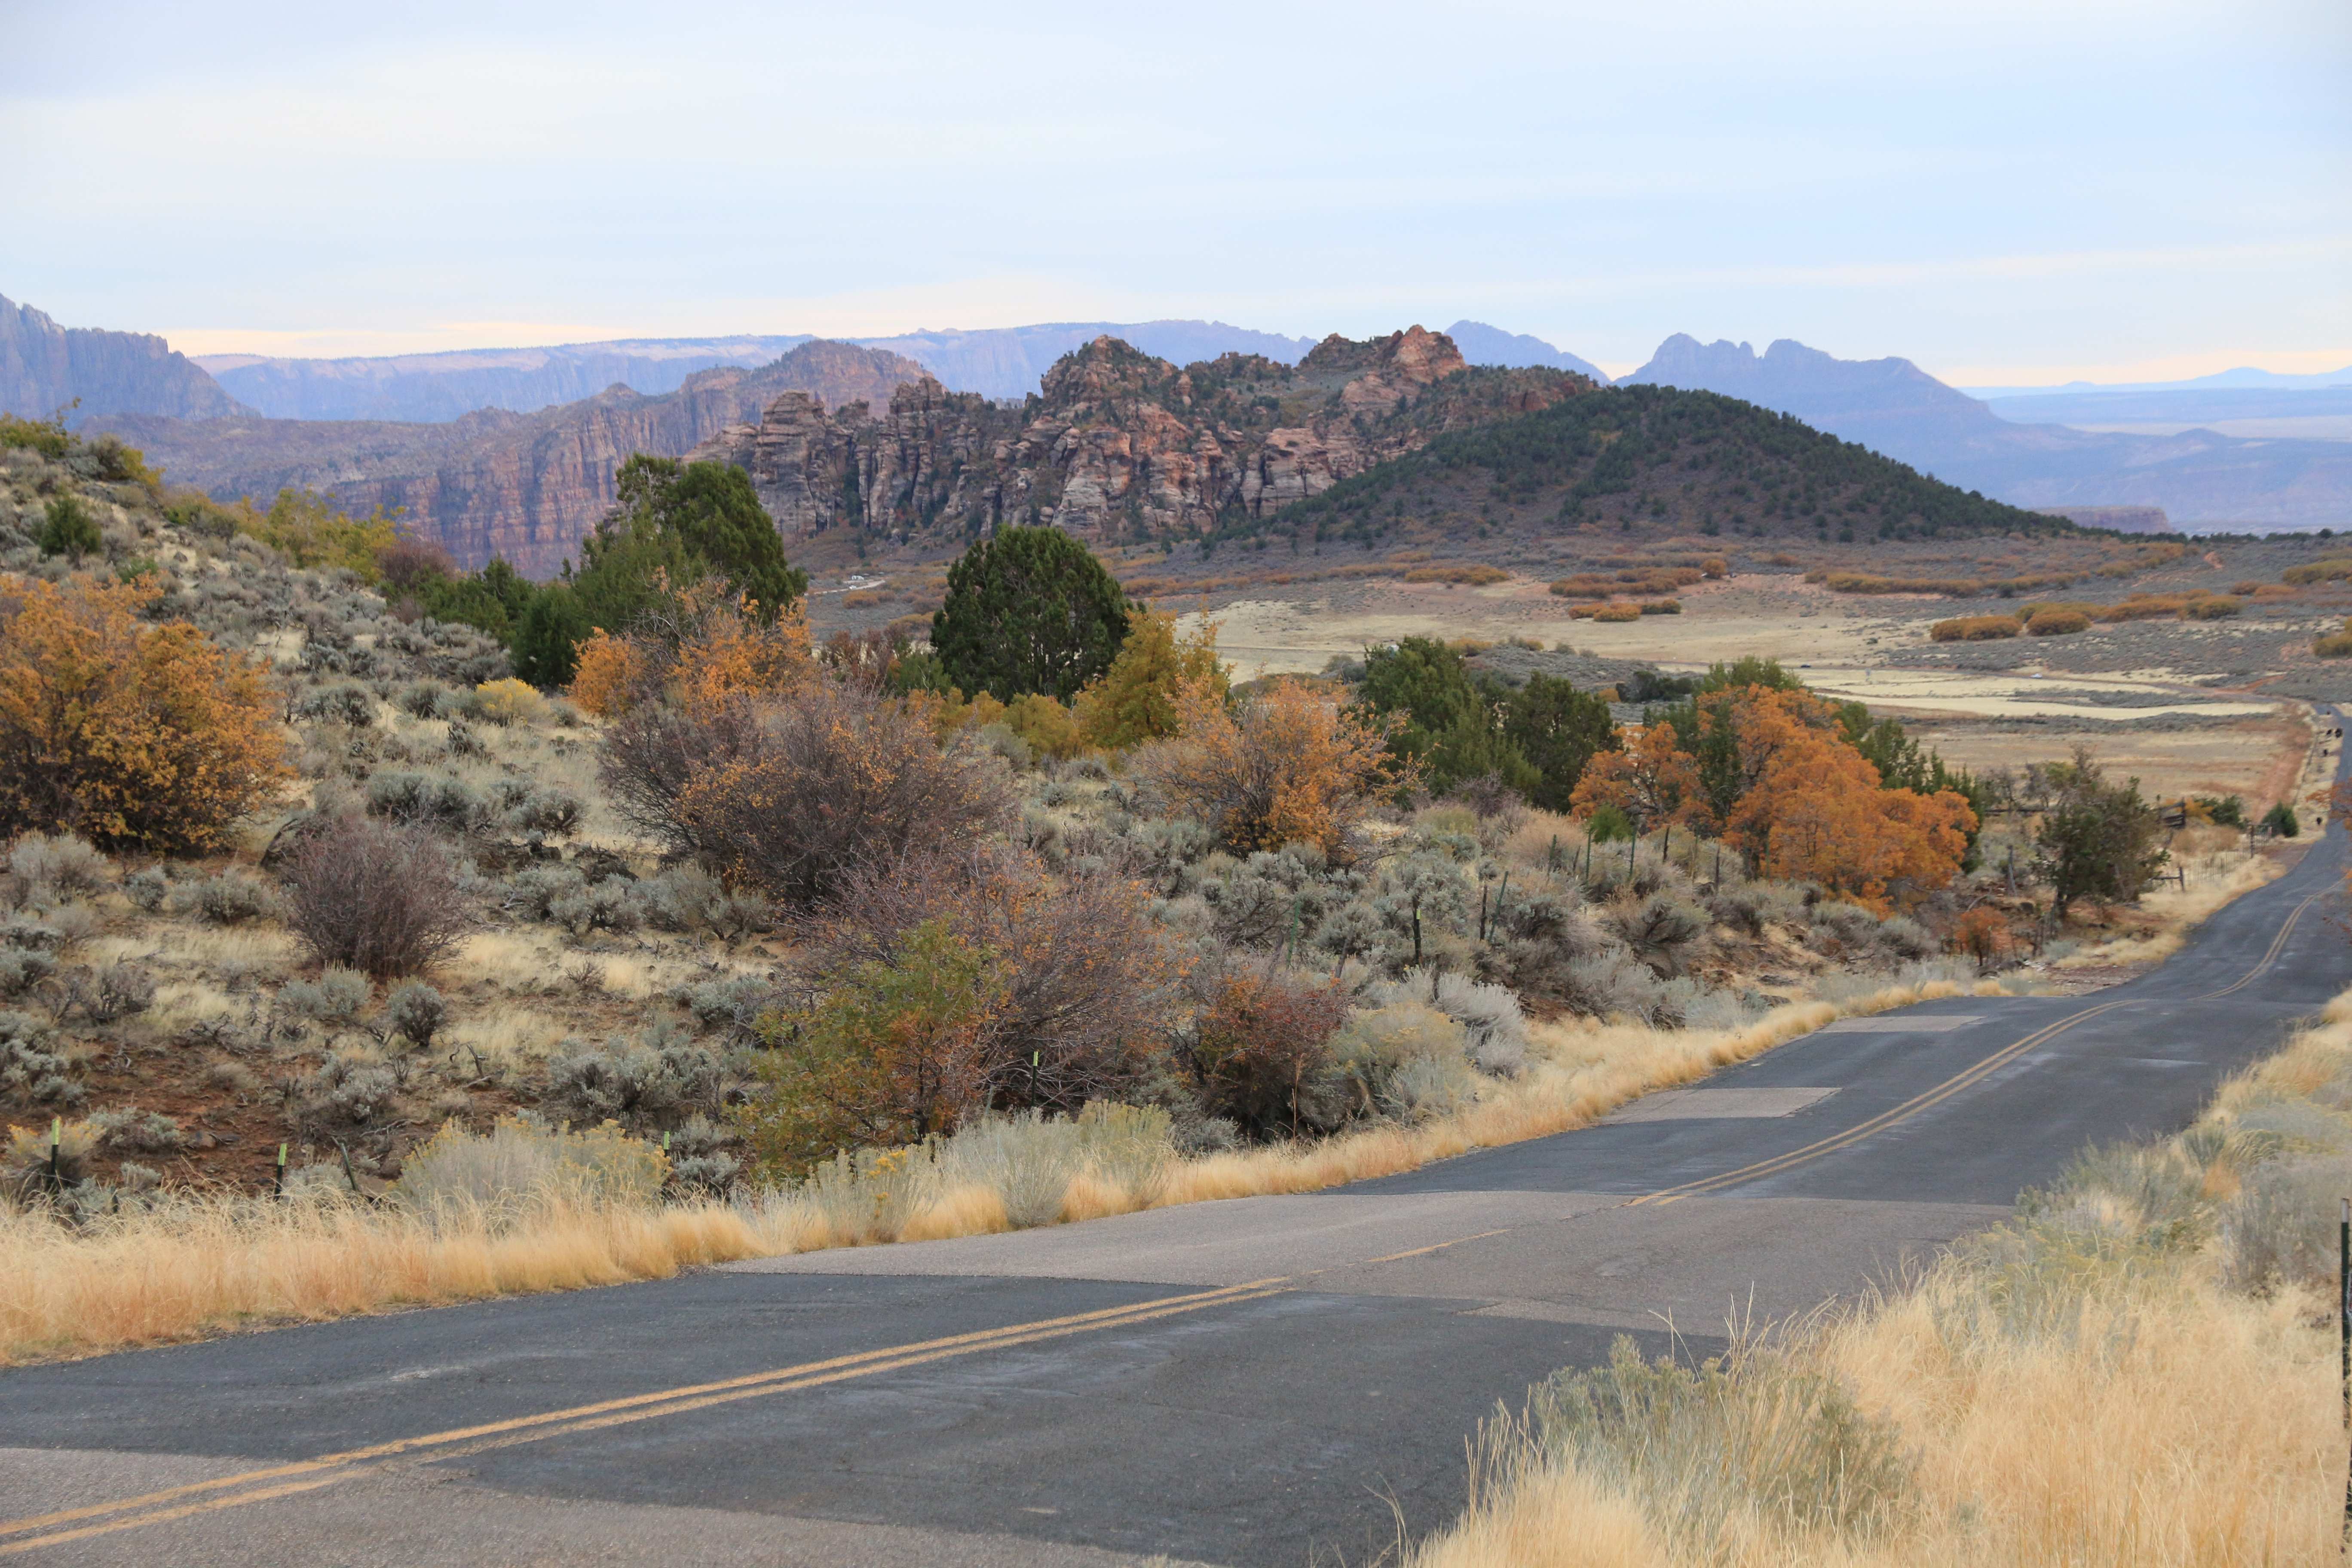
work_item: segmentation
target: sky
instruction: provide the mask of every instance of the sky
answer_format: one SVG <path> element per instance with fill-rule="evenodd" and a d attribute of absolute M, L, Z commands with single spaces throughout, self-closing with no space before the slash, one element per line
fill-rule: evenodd
<path fill-rule="evenodd" d="M 0 292 L 68 324 L 163 332 L 184 352 L 342 354 L 740 331 L 876 336 L 924 328 L 1200 316 L 1289 334 L 1356 336 L 1468 317 L 1539 336 L 1622 374 L 1673 331 L 1754 342 L 1789 336 L 1845 358 L 1902 354 L 1958 385 L 2175 379 L 2241 365 L 2307 373 L 2352 365 L 2352 8 L 2336 0 L 1556 0 L 1553 4 L 940 5 L 334 4 L 330 0 L 0 0 Z"/>

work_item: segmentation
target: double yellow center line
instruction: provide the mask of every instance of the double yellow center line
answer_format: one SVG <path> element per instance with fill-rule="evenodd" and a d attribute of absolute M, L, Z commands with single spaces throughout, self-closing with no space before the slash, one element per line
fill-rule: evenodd
<path fill-rule="evenodd" d="M 1633 1198 L 1627 1206 L 1671 1203 L 1685 1197 L 1709 1194 L 1776 1174 L 1850 1147 L 1937 1105 L 2083 1022 L 2132 1003 L 2127 997 L 2082 1009 L 1995 1051 L 1922 1093 L 1867 1121 L 1793 1151 L 1731 1171 Z M 2262 958 L 2234 984 L 2185 1000 L 2206 1001 L 2231 995 L 2252 984 L 2274 965 L 2305 912 L 2324 895 L 2325 891 L 2308 896 L 2289 913 Z"/>
<path fill-rule="evenodd" d="M 856 1379 L 959 1357 L 1259 1300 L 1285 1290 L 1286 1279 L 1269 1279 L 821 1360 L 746 1375 L 415 1436 L 175 1487 L 106 1503 L 0 1521 L 0 1555 L 8 1555 L 312 1491 L 399 1464 L 436 1461 L 688 1412 L 733 1402 Z"/>

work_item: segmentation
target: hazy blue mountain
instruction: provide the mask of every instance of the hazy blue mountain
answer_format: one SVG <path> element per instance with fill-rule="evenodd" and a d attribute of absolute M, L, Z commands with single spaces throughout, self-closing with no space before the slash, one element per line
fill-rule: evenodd
<path fill-rule="evenodd" d="M 2154 506 L 2183 528 L 2308 528 L 2352 525 L 2352 441 L 2239 438 L 2200 428 L 2162 436 L 2085 432 L 2059 424 L 2011 422 L 1983 403 L 1935 379 L 1906 360 L 1843 361 L 1790 340 L 1775 341 L 1760 357 L 1747 343 L 1705 343 L 1678 333 L 1625 383 L 1704 388 L 1782 412 L 1947 480 L 2022 507 Z"/>
<path fill-rule="evenodd" d="M 2201 391 L 2232 389 L 2276 391 L 2294 391 L 2352 387 L 2352 365 L 2340 370 L 2309 374 L 2286 374 L 2245 366 L 2184 381 L 2103 384 L 2079 380 L 2057 385 L 2001 387 L 1972 386 L 1964 389 L 1973 395 L 1985 398 L 2019 398 L 2046 395 L 2138 392 Z"/>
<path fill-rule="evenodd" d="M 587 398 L 618 384 L 647 396 L 670 393 L 698 371 L 730 365 L 760 366 L 811 339 L 806 333 L 708 338 L 619 340 L 544 347 L 471 350 L 392 356 L 300 359 L 237 354 L 208 356 L 200 361 L 229 392 L 266 416 L 280 418 L 445 422 L 478 409 L 498 408 L 525 413 Z M 1064 354 L 1106 332 L 1180 365 L 1239 350 L 1295 364 L 1315 342 L 1205 321 L 1162 321 L 1139 323 L 1059 323 L 977 331 L 945 330 L 848 341 L 898 353 L 919 362 L 950 390 L 1013 399 L 1035 392 L 1044 372 Z"/>
<path fill-rule="evenodd" d="M 247 412 L 201 367 L 175 351 L 160 336 L 95 329 L 65 329 L 41 310 L 0 298 L 0 412 L 42 419 L 79 401 L 67 416 L 75 425 L 103 414 L 149 414 L 192 418 L 221 417 Z"/>
<path fill-rule="evenodd" d="M 2223 426 L 2239 422 L 2340 422 L 2352 417 L 2352 384 L 2338 387 L 2282 388 L 2223 386 L 2200 389 L 2157 390 L 2105 389 L 1986 397 L 1986 404 L 2001 418 L 2020 423 L 2100 426 L 2135 424 Z"/>
<path fill-rule="evenodd" d="M 1104 334 L 1117 338 L 1141 351 L 1181 366 L 1236 352 L 1259 354 L 1286 365 L 1297 363 L 1317 341 L 1262 332 L 1217 321 L 1162 320 L 1138 323 L 1090 322 L 1049 323 L 1001 329 L 924 331 L 887 337 L 848 340 L 901 353 L 922 363 L 950 391 L 976 393 L 993 399 L 1020 398 L 1037 391 L 1044 373 L 1064 355 Z"/>
<path fill-rule="evenodd" d="M 407 355 L 310 359 L 217 354 L 199 360 L 235 395 L 270 418 L 444 422 L 486 407 L 527 413 L 590 397 L 617 384 L 650 396 L 675 391 L 694 373 L 725 365 L 762 366 L 811 338 L 800 334 L 693 339 L 625 340 L 542 347 L 453 351 Z"/>
<path fill-rule="evenodd" d="M 1445 330 L 1470 363 L 1512 367 L 1536 366 L 1559 369 L 1582 374 L 1604 386 L 1612 384 L 1611 378 L 1592 363 L 1531 335 L 1512 333 L 1482 322 L 1463 320 Z"/>

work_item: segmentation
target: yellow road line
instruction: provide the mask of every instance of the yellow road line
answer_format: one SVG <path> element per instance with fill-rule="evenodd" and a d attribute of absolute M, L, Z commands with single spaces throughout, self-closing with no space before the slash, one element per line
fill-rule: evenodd
<path fill-rule="evenodd" d="M 2087 1008 L 2067 1016 L 2000 1049 L 1907 1101 L 1863 1122 L 1794 1151 L 1713 1176 L 1694 1181 L 1634 1198 L 1627 1206 L 1666 1204 L 1776 1174 L 1845 1149 L 1936 1106 L 1980 1080 L 2026 1052 L 2046 1043 L 2083 1021 L 2140 999 L 2125 998 Z M 2326 894 L 2325 889 L 2309 895 L 2290 911 L 2261 959 L 2238 982 L 2187 1000 L 2206 1001 L 2233 994 L 2265 974 L 2279 958 L 2303 914 Z"/>
<path fill-rule="evenodd" d="M 2087 1018 L 2126 1005 L 2119 1001 L 2084 1009 L 1996 1051 L 1911 1100 L 1853 1126 L 1792 1151 L 1738 1169 L 1662 1190 L 1634 1199 L 1629 1206 L 1669 1202 L 1770 1175 L 1833 1152 L 1901 1122 L 1976 1083 L 2010 1061 Z"/>
<path fill-rule="evenodd" d="M 1285 1287 L 1284 1279 L 1274 1279 L 861 1352 L 706 1384 L 688 1385 L 391 1441 L 156 1491 L 104 1503 L 0 1522 L 0 1536 L 10 1536 L 195 1496 L 295 1477 L 335 1471 L 319 1485 L 353 1472 L 350 1467 L 463 1445 L 467 1452 L 722 1403 L 733 1399 L 840 1381 L 986 1350 L 1138 1322 L 1274 1294 Z M 65 1538 L 47 1536 L 0 1543 L 0 1555 Z M 159 1521 L 159 1516 L 143 1515 L 106 1528 Z"/>
<path fill-rule="evenodd" d="M 1472 1240 L 1506 1234 L 1517 1227 L 1501 1227 L 1454 1238 L 1436 1244 L 1366 1259 L 1349 1267 L 1360 1267 L 1425 1255 Z M 1333 1271 L 1326 1269 L 1312 1271 L 1317 1274 Z"/>

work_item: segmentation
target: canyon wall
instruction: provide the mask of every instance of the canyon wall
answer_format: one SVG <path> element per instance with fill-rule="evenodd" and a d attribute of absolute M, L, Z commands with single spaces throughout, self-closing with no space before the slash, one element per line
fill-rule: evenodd
<path fill-rule="evenodd" d="M 91 329 L 64 329 L 43 311 L 0 298 L 0 413 L 42 419 L 78 402 L 66 415 L 69 424 L 79 425 L 96 416 L 127 412 L 205 419 L 237 414 L 243 408 L 204 370 L 175 351 L 160 336 Z"/>

